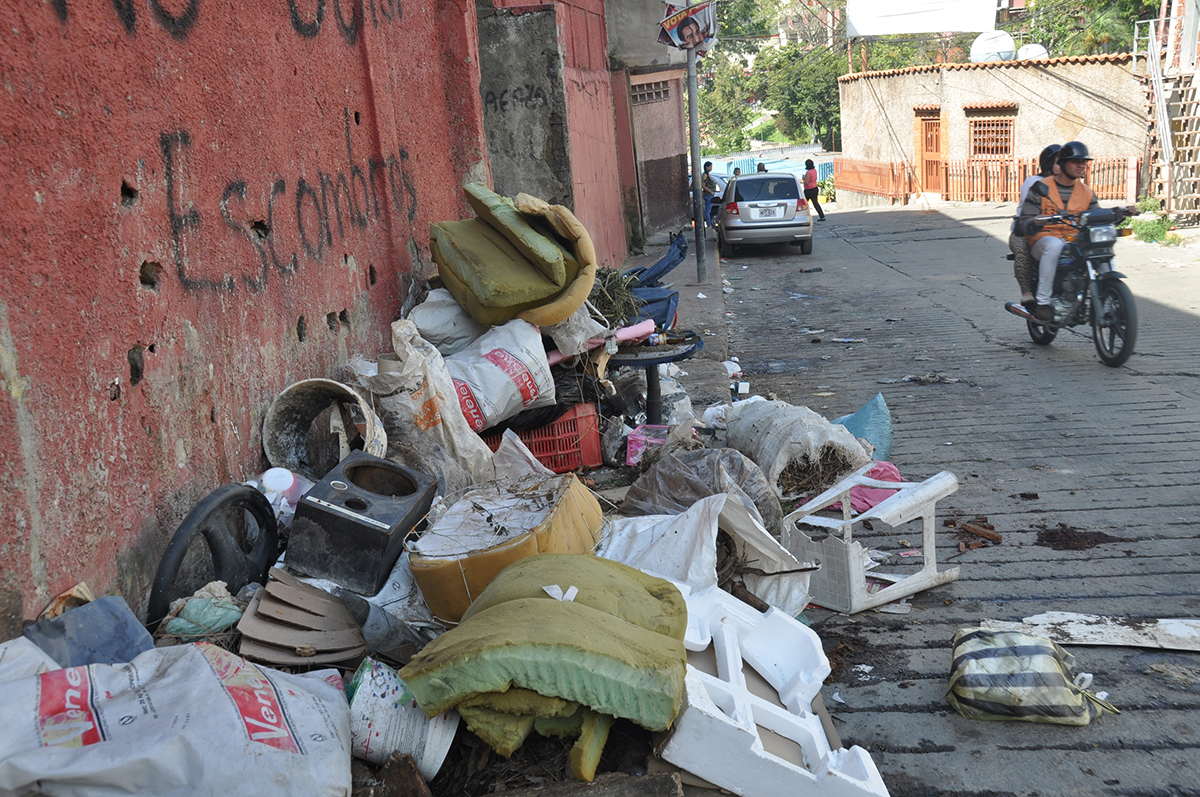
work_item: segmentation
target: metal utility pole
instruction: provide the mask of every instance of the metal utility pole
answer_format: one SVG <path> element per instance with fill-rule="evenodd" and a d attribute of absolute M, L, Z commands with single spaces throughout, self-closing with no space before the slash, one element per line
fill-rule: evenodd
<path fill-rule="evenodd" d="M 707 283 L 707 272 L 705 260 L 705 242 L 706 237 L 702 183 L 702 169 L 699 133 L 698 100 L 697 59 L 695 48 L 688 48 L 687 53 L 687 69 L 689 124 L 691 157 L 693 214 L 695 232 L 695 244 L 697 271 L 697 282 Z"/>

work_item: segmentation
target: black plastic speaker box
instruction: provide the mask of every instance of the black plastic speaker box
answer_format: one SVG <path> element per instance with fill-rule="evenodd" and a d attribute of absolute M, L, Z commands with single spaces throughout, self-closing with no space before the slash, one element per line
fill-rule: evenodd
<path fill-rule="evenodd" d="M 424 520 L 436 493 L 436 478 L 396 463 L 361 452 L 353 452 L 344 459 L 301 499 L 296 509 L 286 556 L 287 566 L 307 575 L 328 579 L 361 595 L 374 595 L 382 588 L 402 552 L 405 537 Z"/>

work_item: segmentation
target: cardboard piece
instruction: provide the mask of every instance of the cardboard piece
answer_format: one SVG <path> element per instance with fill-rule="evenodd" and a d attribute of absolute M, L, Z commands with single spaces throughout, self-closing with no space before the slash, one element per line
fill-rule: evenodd
<path fill-rule="evenodd" d="M 297 666 L 343 662 L 356 658 L 367 651 L 367 645 L 357 624 L 341 600 L 315 587 L 305 584 L 279 568 L 271 568 L 272 581 L 255 595 L 237 627 L 242 636 L 239 651 L 244 658 L 277 665 Z"/>

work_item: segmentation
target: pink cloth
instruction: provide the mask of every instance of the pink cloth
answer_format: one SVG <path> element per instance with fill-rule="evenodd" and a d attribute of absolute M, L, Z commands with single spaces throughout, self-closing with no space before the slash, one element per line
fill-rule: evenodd
<path fill-rule="evenodd" d="M 851 487 L 850 494 L 851 508 L 857 513 L 865 512 L 894 495 L 896 491 L 887 489 L 862 486 Z M 884 461 L 877 461 L 874 467 L 864 475 L 868 478 L 884 481 L 905 482 L 894 464 Z M 838 502 L 828 506 L 830 510 L 840 510 L 842 505 Z"/>
<path fill-rule="evenodd" d="M 812 189 L 818 187 L 818 176 L 816 168 L 805 171 L 803 185 L 804 189 Z"/>

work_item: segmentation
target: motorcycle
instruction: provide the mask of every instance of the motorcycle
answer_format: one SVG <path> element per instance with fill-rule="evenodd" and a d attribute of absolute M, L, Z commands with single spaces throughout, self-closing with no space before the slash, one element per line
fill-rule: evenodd
<path fill-rule="evenodd" d="M 1020 303 L 1007 302 L 1005 310 L 1026 320 L 1029 334 L 1034 344 L 1047 345 L 1054 340 L 1060 328 L 1088 324 L 1092 326 L 1094 345 L 1101 360 L 1105 365 L 1116 368 L 1125 363 L 1133 353 L 1136 339 L 1137 315 L 1132 293 L 1123 281 L 1126 277 L 1112 268 L 1114 240 L 1132 233 L 1128 228 L 1119 230 L 1114 226 L 1132 213 L 1124 208 L 1090 210 L 1077 215 L 1066 213 L 1037 217 L 1038 221 L 1046 223 L 1065 223 L 1077 231 L 1063 248 L 1055 275 L 1051 303 L 1054 313 L 1054 323 L 1044 325 Z M 1033 190 L 1040 188 L 1045 191 L 1044 185 L 1034 184 Z"/>

